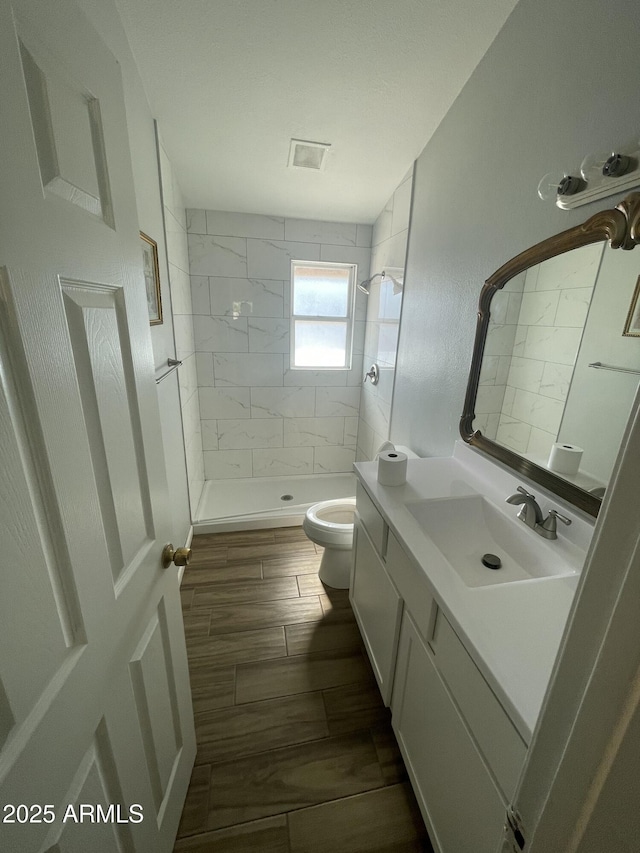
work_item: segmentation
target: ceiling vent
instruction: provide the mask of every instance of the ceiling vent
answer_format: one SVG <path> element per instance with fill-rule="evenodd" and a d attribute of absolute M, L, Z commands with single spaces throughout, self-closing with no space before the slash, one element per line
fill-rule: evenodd
<path fill-rule="evenodd" d="M 309 169 L 322 170 L 326 162 L 326 155 L 331 146 L 330 144 L 310 141 L 305 140 L 291 139 L 288 165 L 292 167 Z"/>

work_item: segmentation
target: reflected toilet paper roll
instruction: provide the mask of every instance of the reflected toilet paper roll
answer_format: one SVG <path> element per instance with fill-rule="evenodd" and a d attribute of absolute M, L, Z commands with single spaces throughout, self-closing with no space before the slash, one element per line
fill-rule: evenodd
<path fill-rule="evenodd" d="M 379 454 L 378 459 L 378 473 L 377 478 L 379 483 L 386 486 L 397 486 L 402 485 L 406 482 L 407 460 L 408 456 L 404 453 L 396 450 L 391 450 Z"/>
<path fill-rule="evenodd" d="M 577 475 L 583 453 L 583 449 L 575 445 L 564 443 L 555 443 L 552 447 L 547 465 L 548 468 L 556 473 L 571 475 Z"/>

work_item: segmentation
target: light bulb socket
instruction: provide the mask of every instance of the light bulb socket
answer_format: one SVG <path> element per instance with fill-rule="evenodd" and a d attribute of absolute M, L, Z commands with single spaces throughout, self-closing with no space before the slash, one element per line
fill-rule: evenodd
<path fill-rule="evenodd" d="M 558 185 L 557 194 L 559 196 L 564 196 L 573 195 L 580 191 L 585 187 L 585 183 L 581 178 L 573 176 L 565 175 L 560 181 Z"/>
<path fill-rule="evenodd" d="M 604 163 L 602 169 L 603 176 L 608 177 L 618 177 L 627 173 L 632 165 L 632 160 L 629 156 L 613 152 Z"/>

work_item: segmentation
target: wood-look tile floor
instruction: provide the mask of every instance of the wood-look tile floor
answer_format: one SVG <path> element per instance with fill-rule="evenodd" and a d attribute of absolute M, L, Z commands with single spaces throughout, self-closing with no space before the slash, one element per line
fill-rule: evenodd
<path fill-rule="evenodd" d="M 348 600 L 348 592 L 325 588 L 317 578 L 321 552 L 298 527 L 200 536 L 193 538 L 193 561 L 186 571 L 181 590 L 193 698 L 198 752 L 174 853 L 360 853 L 433 852 L 390 725 L 390 714 L 382 703 Z"/>

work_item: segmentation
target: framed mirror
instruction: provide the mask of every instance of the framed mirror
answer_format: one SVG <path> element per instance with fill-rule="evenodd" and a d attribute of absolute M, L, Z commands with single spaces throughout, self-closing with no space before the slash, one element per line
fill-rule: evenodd
<path fill-rule="evenodd" d="M 595 517 L 605 493 L 640 378 L 640 337 L 628 333 L 637 321 L 639 328 L 640 252 L 628 252 L 640 242 L 640 193 L 633 193 L 615 208 L 597 213 L 584 223 L 545 240 L 508 261 L 486 281 L 480 295 L 476 337 L 460 430 L 464 440 Z"/>

